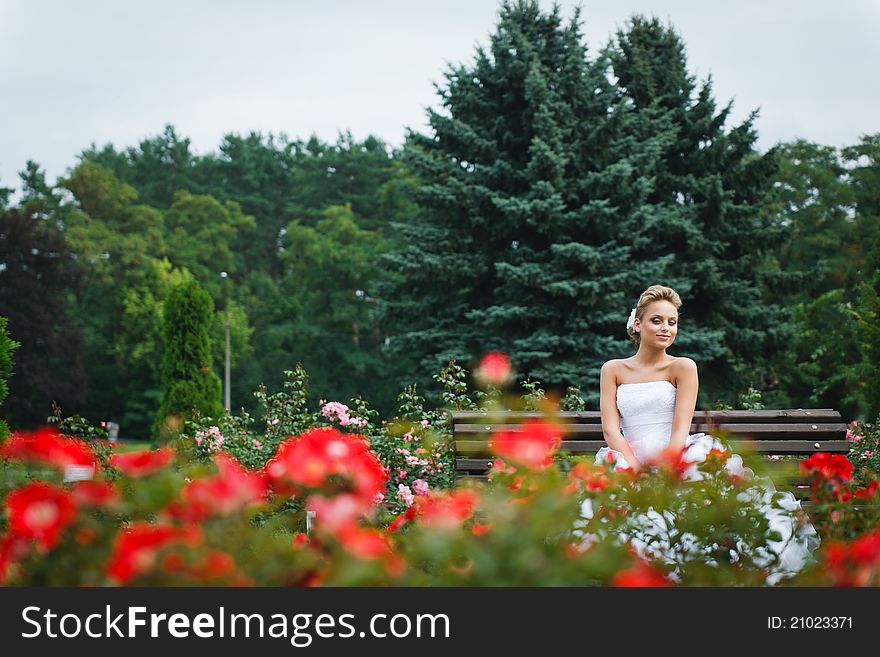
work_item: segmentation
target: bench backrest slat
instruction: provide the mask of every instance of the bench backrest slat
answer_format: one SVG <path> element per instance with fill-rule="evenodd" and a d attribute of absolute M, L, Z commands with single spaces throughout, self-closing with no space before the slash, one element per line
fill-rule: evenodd
<path fill-rule="evenodd" d="M 731 437 L 731 449 L 762 454 L 807 455 L 819 452 L 847 454 L 850 450 L 850 444 L 846 439 L 847 426 L 839 412 L 832 409 L 797 409 L 736 410 L 700 411 L 695 412 L 689 433 L 725 433 Z M 529 419 L 551 419 L 564 426 L 561 450 L 577 455 L 594 453 L 607 444 L 603 437 L 600 412 L 596 411 L 562 412 L 551 417 L 539 412 L 515 412 L 454 411 L 449 413 L 456 455 L 456 477 L 483 477 L 491 464 L 488 442 L 493 433 L 501 431 L 517 431 L 521 429 L 521 423 Z"/>

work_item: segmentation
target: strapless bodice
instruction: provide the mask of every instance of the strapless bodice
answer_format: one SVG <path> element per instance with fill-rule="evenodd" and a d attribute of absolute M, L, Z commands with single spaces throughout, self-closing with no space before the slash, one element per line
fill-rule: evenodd
<path fill-rule="evenodd" d="M 636 453 L 637 457 L 647 457 L 664 449 L 669 442 L 675 408 L 677 388 L 667 379 L 640 383 L 622 384 L 618 385 L 616 402 L 621 418 L 621 431 Z"/>

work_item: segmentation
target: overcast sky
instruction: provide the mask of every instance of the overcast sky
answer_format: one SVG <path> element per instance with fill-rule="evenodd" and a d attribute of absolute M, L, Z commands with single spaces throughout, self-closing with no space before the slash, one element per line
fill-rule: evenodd
<path fill-rule="evenodd" d="M 358 140 L 371 133 L 399 146 L 406 128 L 425 130 L 425 108 L 437 104 L 434 86 L 447 64 L 471 61 L 476 44 L 486 44 L 495 24 L 499 1 L 487 0 L 0 0 L 0 185 L 17 187 L 26 159 L 35 159 L 53 180 L 76 162 L 75 156 L 92 143 L 128 146 L 160 132 L 168 122 L 191 139 L 198 154 L 215 150 L 223 134 L 253 130 L 334 140 L 340 130 L 350 130 Z M 833 145 L 853 144 L 862 134 L 880 132 L 880 0 L 582 0 L 559 2 L 567 18 L 580 3 L 588 46 L 597 49 L 634 13 L 653 14 L 674 25 L 686 41 L 691 71 L 701 78 L 712 73 L 718 102 L 733 99 L 735 120 L 759 107 L 760 148 L 798 137 Z"/>

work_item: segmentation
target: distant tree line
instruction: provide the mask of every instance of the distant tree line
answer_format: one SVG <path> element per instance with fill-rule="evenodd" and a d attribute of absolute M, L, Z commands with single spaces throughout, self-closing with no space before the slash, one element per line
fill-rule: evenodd
<path fill-rule="evenodd" d="M 345 400 L 359 394 L 381 409 L 389 409 L 399 388 L 413 381 L 430 394 L 433 375 L 453 357 L 467 366 L 489 349 L 509 352 L 521 379 L 531 375 L 552 390 L 577 385 L 595 408 L 599 367 L 606 359 L 631 355 L 623 325 L 640 291 L 654 282 L 673 286 L 685 300 L 675 352 L 700 363 L 701 404 L 734 403 L 751 385 L 770 406 L 833 406 L 851 417 L 880 413 L 880 305 L 880 133 L 843 149 L 798 140 L 758 152 L 754 113 L 739 125 L 730 122 L 731 103 L 717 104 L 710 79 L 698 80 L 689 72 L 684 43 L 672 26 L 637 15 L 602 48 L 587 48 L 577 14 L 570 21 L 527 0 L 503 4 L 496 28 L 471 61 L 446 70 L 426 133 L 411 132 L 398 150 L 371 136 L 360 142 L 344 131 L 335 143 L 255 133 L 225 136 L 216 152 L 198 156 L 172 126 L 133 147 L 89 146 L 64 176 L 51 184 L 35 162 L 25 164 L 14 205 L 11 188 L 0 188 L 0 316 L 7 318 L 10 338 L 20 343 L 2 414 L 13 427 L 40 424 L 51 411 L 51 400 L 88 417 L 118 421 L 124 435 L 147 437 L 163 397 L 167 298 L 183 283 L 195 280 L 208 296 L 211 362 L 222 375 L 225 321 L 231 322 L 233 406 L 255 409 L 251 392 L 262 383 L 275 388 L 298 361 L 310 372 L 313 397 Z"/>

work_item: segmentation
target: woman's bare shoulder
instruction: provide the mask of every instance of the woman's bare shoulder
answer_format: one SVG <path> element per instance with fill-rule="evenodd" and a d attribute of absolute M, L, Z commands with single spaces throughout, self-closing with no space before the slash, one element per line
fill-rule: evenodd
<path fill-rule="evenodd" d="M 601 376 L 607 376 L 617 384 L 618 380 L 619 380 L 623 365 L 622 359 L 610 359 L 603 364 L 601 370 Z"/>
<path fill-rule="evenodd" d="M 611 359 L 602 364 L 602 371 L 610 371 L 614 373 L 617 373 L 623 361 L 622 359 Z"/>
<path fill-rule="evenodd" d="M 696 376 L 697 374 L 697 364 L 693 359 L 686 357 L 676 357 L 672 364 L 673 371 L 676 379 L 679 377 Z"/>

